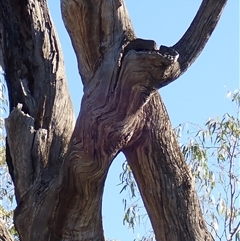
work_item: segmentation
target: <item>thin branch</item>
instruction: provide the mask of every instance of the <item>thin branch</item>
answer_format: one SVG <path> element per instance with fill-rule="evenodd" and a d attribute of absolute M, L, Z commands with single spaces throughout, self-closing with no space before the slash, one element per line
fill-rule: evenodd
<path fill-rule="evenodd" d="M 183 74 L 190 66 L 196 59 L 202 51 L 207 42 L 216 26 L 218 22 L 222 12 L 228 0 L 204 0 L 201 5 L 195 17 L 190 26 L 182 37 L 172 48 L 176 50 L 179 54 L 179 62 L 181 71 L 174 77 L 176 78 Z"/>

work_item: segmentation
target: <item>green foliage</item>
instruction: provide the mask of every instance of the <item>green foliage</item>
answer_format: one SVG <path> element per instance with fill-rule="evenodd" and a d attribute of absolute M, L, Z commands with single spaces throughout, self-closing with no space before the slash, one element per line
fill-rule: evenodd
<path fill-rule="evenodd" d="M 135 180 L 133 176 L 133 174 L 130 167 L 127 162 L 128 161 L 125 161 L 122 166 L 123 171 L 120 175 L 119 177 L 121 182 L 122 183 L 118 184 L 123 186 L 119 193 L 121 193 L 124 191 L 128 191 L 128 198 L 131 198 L 129 199 L 133 201 L 129 206 L 127 205 L 128 199 L 124 198 L 123 198 L 122 202 L 123 202 L 125 214 L 123 219 L 123 223 L 124 225 L 128 225 L 128 227 L 134 229 L 136 222 L 140 220 L 139 211 L 139 206 L 136 200 L 134 202 L 133 200 L 138 196 L 139 198 L 139 195 Z"/>
<path fill-rule="evenodd" d="M 141 202 L 140 194 L 138 189 L 132 172 L 131 169 L 126 160 L 125 160 L 122 166 L 122 170 L 123 170 L 119 177 L 120 179 L 120 184 L 118 184 L 122 186 L 122 188 L 120 191 L 121 194 L 124 191 L 128 192 L 127 193 L 126 198 L 123 198 L 122 203 L 123 201 L 124 211 L 125 213 L 123 219 L 123 224 L 130 228 L 134 231 L 134 229 L 137 224 L 139 225 L 148 221 L 149 221 L 148 217 L 145 213 L 145 209 Z M 134 241 L 155 241 L 155 236 L 153 232 L 154 231 L 148 231 L 143 237 L 139 237 L 133 240 Z"/>
<path fill-rule="evenodd" d="M 240 241 L 240 161 L 240 103 L 240 90 L 237 90 L 232 93 L 230 91 L 227 96 L 233 101 L 234 111 L 234 115 L 227 113 L 220 119 L 218 118 L 214 119 L 210 118 L 205 123 L 204 128 L 192 123 L 187 123 L 179 126 L 175 129 L 180 141 L 184 141 L 188 144 L 183 144 L 181 148 L 190 169 L 196 181 L 196 187 L 200 202 L 201 207 L 210 231 L 216 240 L 225 241 Z M 136 224 L 136 219 L 140 223 L 142 216 L 138 215 L 139 207 L 138 201 L 139 199 L 139 192 L 132 174 L 131 170 L 126 161 L 123 165 L 123 171 L 120 175 L 121 184 L 123 187 L 121 191 L 126 190 L 130 199 L 130 205 L 127 199 L 123 199 L 125 213 L 124 220 L 124 224 L 133 229 Z M 153 232 L 152 235 L 135 240 L 155 240 Z"/>
<path fill-rule="evenodd" d="M 229 93 L 228 96 L 234 104 L 235 109 L 233 115 L 226 113 L 221 119 L 217 118 L 215 119 L 209 118 L 205 124 L 204 128 L 188 123 L 188 130 L 186 134 L 190 135 L 188 145 L 182 145 L 182 151 L 196 180 L 196 186 L 204 216 L 205 215 L 207 223 L 213 236 L 218 240 L 236 241 L 240 240 L 240 181 L 240 174 L 239 170 L 240 166 L 239 160 L 240 156 L 240 121 L 239 117 L 240 105 L 240 90 L 237 90 L 233 93 Z M 177 133 L 182 132 L 178 130 Z M 182 130 L 182 124 L 180 127 Z"/>
<path fill-rule="evenodd" d="M 155 236 L 153 232 L 148 232 L 148 234 L 147 234 L 141 238 L 134 239 L 133 241 L 155 241 L 155 239 L 156 241 Z"/>

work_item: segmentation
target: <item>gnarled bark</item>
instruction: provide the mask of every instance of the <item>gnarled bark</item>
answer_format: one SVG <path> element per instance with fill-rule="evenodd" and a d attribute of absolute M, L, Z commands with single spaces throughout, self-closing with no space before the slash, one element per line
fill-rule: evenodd
<path fill-rule="evenodd" d="M 152 224 L 157 240 L 212 240 L 211 236 L 207 231 L 206 225 L 200 209 L 197 196 L 194 187 L 194 180 L 189 171 L 179 147 L 165 108 L 157 92 L 156 92 L 147 105 L 143 107 L 144 117 L 144 127 L 141 132 L 137 141 L 123 149 L 123 151 L 133 172 L 135 178 L 138 184 L 139 189 Z"/>
<path fill-rule="evenodd" d="M 45 0 L 0 0 L 0 12 L 1 50 L 9 91 L 11 113 L 6 122 L 9 149 L 8 162 L 15 185 L 18 205 L 13 218 L 22 241 L 38 240 L 93 240 L 100 241 L 104 240 L 101 209 L 104 184 L 109 167 L 115 156 L 121 151 L 125 153 L 136 179 L 155 232 L 157 240 L 183 241 L 188 240 L 213 240 L 206 228 L 197 199 L 192 178 L 181 153 L 166 111 L 157 90 L 175 79 L 184 72 L 199 54 L 214 28 L 226 1 L 205 0 L 191 26 L 181 40 L 172 47 L 161 46 L 159 50 L 153 40 L 136 39 L 123 0 L 61 0 L 63 18 L 77 56 L 80 72 L 84 86 L 84 93 L 80 112 L 73 131 L 74 122 L 71 103 L 67 89 L 60 47 L 49 16 Z M 189 48 L 185 46 L 186 40 L 190 43 Z"/>

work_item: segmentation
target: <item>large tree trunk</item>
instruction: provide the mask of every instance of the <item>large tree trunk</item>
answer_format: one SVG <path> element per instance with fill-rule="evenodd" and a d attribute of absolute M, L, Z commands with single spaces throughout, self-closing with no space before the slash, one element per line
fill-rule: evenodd
<path fill-rule="evenodd" d="M 137 141 L 123 150 L 132 169 L 135 178 L 138 184 L 146 208 L 153 226 L 157 240 L 211 240 L 206 228 L 205 223 L 200 210 L 196 193 L 194 189 L 194 181 L 191 175 L 176 141 L 175 133 L 172 129 L 166 110 L 157 92 L 156 92 L 149 102 L 144 108 L 144 118 L 145 124 Z"/>
<path fill-rule="evenodd" d="M 170 123 L 168 115 L 157 90 L 180 76 L 198 56 L 216 25 L 226 0 L 204 0 L 192 24 L 180 41 L 171 48 L 163 46 L 158 50 L 154 41 L 136 39 L 123 0 L 61 0 L 64 23 L 69 33 L 78 59 L 79 69 L 84 86 L 84 93 L 80 112 L 74 128 L 73 111 L 67 88 L 61 52 L 54 28 L 51 22 L 45 0 L 0 0 L 0 58 L 0 63 L 5 69 L 9 93 L 11 114 L 6 121 L 8 150 L 7 161 L 15 185 L 17 204 L 14 221 L 22 241 L 43 240 L 63 240 L 104 241 L 101 209 L 104 184 L 108 170 L 114 158 L 120 151 L 124 152 L 133 171 L 156 235 L 156 239 L 160 241 L 212 240 L 201 213 L 192 177 L 181 153 Z"/>

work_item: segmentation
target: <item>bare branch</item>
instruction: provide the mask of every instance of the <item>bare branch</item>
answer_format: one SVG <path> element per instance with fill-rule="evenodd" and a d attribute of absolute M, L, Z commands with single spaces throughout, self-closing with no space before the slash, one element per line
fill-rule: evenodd
<path fill-rule="evenodd" d="M 196 59 L 199 55 L 210 37 L 218 22 L 220 18 L 222 12 L 228 0 L 203 0 L 203 1 L 195 17 L 190 26 L 180 40 L 174 45 L 171 47 L 178 52 L 180 56 L 179 59 L 180 69 L 181 71 L 176 74 L 175 79 L 185 72 Z"/>
<path fill-rule="evenodd" d="M 79 66 L 79 70 L 84 84 L 87 84 L 92 79 L 95 72 L 102 62 L 105 57 L 109 54 L 111 49 L 111 55 L 114 51 L 115 56 L 112 56 L 112 60 L 119 58 L 119 55 L 122 50 L 122 46 L 125 42 L 133 39 L 134 35 L 131 23 L 127 13 L 124 1 L 120 0 L 61 0 L 62 14 L 64 22 L 72 41 L 77 57 Z"/>

